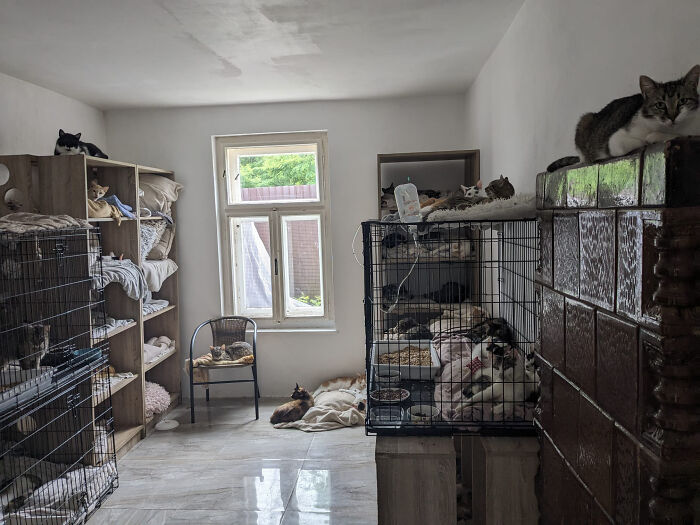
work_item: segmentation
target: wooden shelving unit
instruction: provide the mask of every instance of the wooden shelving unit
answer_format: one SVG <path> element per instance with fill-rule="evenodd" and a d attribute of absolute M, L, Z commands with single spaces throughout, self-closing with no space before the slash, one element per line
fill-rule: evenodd
<path fill-rule="evenodd" d="M 118 284 L 109 284 L 105 289 L 105 309 L 108 315 L 118 319 L 134 319 L 131 323 L 107 333 L 103 338 L 110 341 L 110 364 L 119 372 L 131 372 L 136 376 L 120 382 L 112 390 L 112 407 L 115 429 L 115 447 L 120 457 L 151 430 L 157 418 L 146 421 L 144 401 L 145 380 L 155 382 L 163 386 L 171 395 L 171 410 L 181 401 L 179 342 L 179 300 L 178 271 L 163 283 L 160 291 L 152 293 L 154 298 L 169 300 L 168 307 L 144 316 L 141 301 L 130 299 Z M 0 156 L 0 162 L 8 167 L 15 180 L 22 181 L 20 189 L 26 194 L 26 204 L 22 210 L 48 214 L 64 214 L 85 219 L 100 229 L 103 253 L 113 252 L 140 264 L 140 231 L 142 222 L 164 220 L 157 216 L 132 219 L 122 218 L 120 223 L 111 218 L 88 218 L 87 189 L 91 180 L 95 178 L 103 185 L 110 186 L 108 194 L 116 194 L 122 202 L 138 211 L 139 175 L 150 174 L 174 179 L 173 172 L 163 169 L 81 155 L 71 156 L 43 156 L 17 155 L 13 156 Z M 164 334 L 177 342 L 175 350 L 148 365 L 144 364 L 143 350 L 144 341 Z M 177 263 L 177 245 L 174 241 L 168 257 Z M 98 392 L 93 399 L 96 407 L 104 399 Z M 176 223 L 176 203 L 173 203 L 171 213 Z"/>

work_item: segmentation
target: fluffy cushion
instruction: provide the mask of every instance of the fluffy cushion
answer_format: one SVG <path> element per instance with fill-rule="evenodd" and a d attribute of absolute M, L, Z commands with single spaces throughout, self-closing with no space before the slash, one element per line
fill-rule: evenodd
<path fill-rule="evenodd" d="M 145 384 L 145 407 L 146 417 L 149 418 L 156 414 L 164 412 L 170 406 L 170 394 L 159 384 L 146 381 Z"/>
<path fill-rule="evenodd" d="M 142 265 L 148 289 L 153 292 L 158 292 L 161 288 L 163 282 L 171 275 L 177 271 L 178 267 L 176 263 L 170 259 L 156 261 L 154 260 L 147 260 L 143 261 Z"/>
<path fill-rule="evenodd" d="M 147 208 L 152 211 L 159 211 L 165 213 L 169 213 L 171 203 L 177 200 L 180 192 L 184 186 L 166 177 L 152 174 L 144 174 L 139 177 L 139 184 L 144 194 L 140 198 L 140 206 Z"/>
<path fill-rule="evenodd" d="M 165 221 L 156 221 L 158 224 L 142 224 L 140 233 L 141 237 L 141 243 L 140 247 L 141 259 L 144 260 L 148 257 L 155 244 L 158 243 L 165 229 Z"/>
<path fill-rule="evenodd" d="M 163 260 L 167 258 L 170 252 L 175 236 L 175 224 L 167 225 L 162 233 L 158 242 L 156 243 L 148 254 L 148 259 L 159 260 Z M 164 226 L 166 226 L 164 220 L 159 222 Z"/>

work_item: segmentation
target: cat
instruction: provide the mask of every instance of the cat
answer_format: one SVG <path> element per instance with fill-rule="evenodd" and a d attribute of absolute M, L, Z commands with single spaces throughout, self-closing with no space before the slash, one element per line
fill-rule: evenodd
<path fill-rule="evenodd" d="M 612 101 L 597 113 L 586 113 L 579 120 L 575 135 L 575 143 L 579 156 L 565 157 L 552 163 L 547 167 L 547 171 L 551 172 L 566 166 L 581 162 L 588 163 L 624 155 L 649 144 L 674 138 L 683 134 L 691 134 L 686 131 L 700 115 L 698 112 L 699 100 L 697 88 L 700 75 L 700 65 L 695 65 L 682 79 L 659 83 L 644 75 L 639 77 L 640 93 Z"/>
<path fill-rule="evenodd" d="M 88 189 L 88 197 L 93 200 L 96 200 L 100 198 L 105 196 L 105 195 L 109 189 L 109 186 L 102 186 L 98 183 L 97 179 L 93 179 L 90 184 L 90 186 Z"/>
<path fill-rule="evenodd" d="M 81 133 L 73 134 L 67 133 L 60 129 L 58 138 L 55 146 L 54 155 L 74 155 L 83 153 L 90 156 L 107 159 L 109 157 L 94 144 L 80 141 Z"/>
<path fill-rule="evenodd" d="M 393 340 L 428 340 L 433 338 L 433 334 L 425 325 L 421 324 L 412 317 L 405 317 L 397 322 L 396 326 L 388 330 L 387 331 L 387 338 Z"/>
<path fill-rule="evenodd" d="M 382 209 L 396 209 L 396 202 L 394 194 L 395 185 L 392 183 L 386 188 L 381 188 L 382 194 L 381 193 L 380 203 Z"/>
<path fill-rule="evenodd" d="M 297 421 L 301 419 L 314 404 L 314 400 L 312 395 L 297 383 L 295 388 L 291 396 L 292 400 L 282 405 L 275 410 L 270 418 L 270 422 L 273 424 Z"/>
<path fill-rule="evenodd" d="M 324 382 L 316 389 L 312 395 L 313 399 L 324 392 L 334 391 L 343 389 L 346 390 L 359 390 L 361 391 L 366 390 L 367 385 L 366 380 L 366 372 L 363 372 L 354 376 L 341 376 Z"/>
<path fill-rule="evenodd" d="M 514 188 L 507 178 L 501 175 L 499 179 L 495 179 L 488 184 L 486 188 L 482 190 L 483 186 L 480 179 L 475 186 L 460 186 L 463 192 L 465 197 L 473 199 L 476 204 L 484 201 L 489 202 L 500 199 L 507 199 L 513 197 L 515 193 Z"/>
<path fill-rule="evenodd" d="M 0 358 L 0 366 L 3 367 L 13 360 L 18 360 L 22 370 L 39 369 L 41 360 L 48 352 L 49 342 L 50 325 L 35 324 L 23 323 L 8 339 L 9 352 L 3 352 Z"/>
<path fill-rule="evenodd" d="M 213 361 L 219 361 L 223 360 L 232 361 L 236 361 L 247 356 L 252 356 L 252 349 L 249 343 L 245 342 L 235 342 L 228 345 L 223 344 L 219 346 L 210 346 Z"/>

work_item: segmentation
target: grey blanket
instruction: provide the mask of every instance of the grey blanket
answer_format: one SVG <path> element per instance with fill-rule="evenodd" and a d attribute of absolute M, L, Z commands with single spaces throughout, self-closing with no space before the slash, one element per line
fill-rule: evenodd
<path fill-rule="evenodd" d="M 102 274 L 96 273 L 93 274 L 93 280 L 96 286 L 103 288 L 109 283 L 116 282 L 120 284 L 131 299 L 137 300 L 146 298 L 148 289 L 144 274 L 141 268 L 128 259 L 119 260 L 105 255 L 102 259 Z"/>

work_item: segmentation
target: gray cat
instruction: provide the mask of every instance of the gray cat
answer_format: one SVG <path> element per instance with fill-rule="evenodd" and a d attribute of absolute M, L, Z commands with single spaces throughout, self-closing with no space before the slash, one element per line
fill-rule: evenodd
<path fill-rule="evenodd" d="M 579 157 L 565 157 L 554 162 L 547 167 L 547 171 L 554 171 L 565 166 L 582 162 L 586 163 L 624 155 L 646 145 L 674 138 L 683 134 L 683 127 L 698 117 L 699 98 L 697 90 L 700 73 L 700 65 L 696 65 L 681 79 L 664 83 L 658 83 L 646 76 L 641 76 L 639 80 L 641 93 L 614 100 L 597 113 L 588 113 L 582 116 L 576 128 L 575 142 Z"/>
<path fill-rule="evenodd" d="M 8 337 L 9 352 L 3 352 L 0 358 L 0 366 L 4 366 L 9 362 L 13 360 L 18 360 L 22 370 L 39 369 L 41 360 L 46 354 L 49 348 L 49 339 L 50 325 L 34 324 L 24 323 Z"/>
<path fill-rule="evenodd" d="M 246 342 L 235 342 L 229 345 L 223 344 L 219 346 L 211 346 L 210 348 L 212 355 L 212 359 L 215 361 L 227 360 L 225 361 L 235 361 L 247 356 L 252 356 L 252 348 L 250 344 Z"/>

